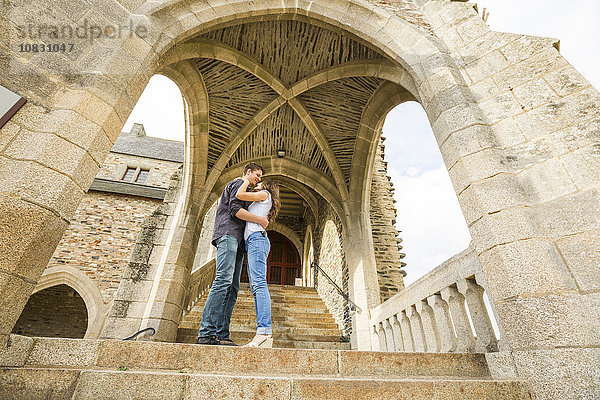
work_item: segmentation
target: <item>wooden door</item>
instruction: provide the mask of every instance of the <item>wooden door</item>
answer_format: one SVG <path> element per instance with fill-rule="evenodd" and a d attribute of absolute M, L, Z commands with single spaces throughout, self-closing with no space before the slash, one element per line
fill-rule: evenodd
<path fill-rule="evenodd" d="M 283 235 L 274 231 L 267 231 L 271 244 L 271 249 L 267 261 L 267 282 L 271 284 L 294 285 L 297 277 L 301 277 L 301 265 L 299 255 L 294 245 Z M 242 272 L 241 281 L 248 283 L 247 260 L 245 255 Z"/>

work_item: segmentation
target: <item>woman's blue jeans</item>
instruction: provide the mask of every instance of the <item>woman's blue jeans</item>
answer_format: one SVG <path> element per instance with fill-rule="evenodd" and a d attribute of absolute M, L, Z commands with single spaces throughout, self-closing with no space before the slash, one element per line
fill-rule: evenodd
<path fill-rule="evenodd" d="M 257 322 L 257 329 L 256 333 L 262 335 L 268 335 L 272 334 L 271 314 L 271 301 L 268 289 L 266 276 L 267 268 L 267 259 L 270 249 L 270 242 L 267 236 L 263 236 L 263 232 L 255 232 L 250 235 L 246 241 L 248 274 L 250 283 L 251 291 L 254 297 Z"/>

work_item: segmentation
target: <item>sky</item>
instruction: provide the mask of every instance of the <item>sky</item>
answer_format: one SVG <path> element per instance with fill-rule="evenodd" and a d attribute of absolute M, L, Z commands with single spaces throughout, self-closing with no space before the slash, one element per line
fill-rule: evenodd
<path fill-rule="evenodd" d="M 383 128 L 388 166 L 388 173 L 395 188 L 396 205 L 398 210 L 397 227 L 403 239 L 407 276 L 404 284 L 410 284 L 452 256 L 467 248 L 471 239 L 445 166 L 424 111 L 418 103 L 410 102 L 398 106 L 388 114 Z M 600 0 L 594 0 L 482 0 L 477 2 L 481 14 L 484 7 L 490 13 L 487 22 L 492 30 L 556 38 L 561 42 L 560 53 L 583 74 L 596 88 L 600 88 Z M 179 90 L 169 79 L 157 75 L 152 78 L 124 127 L 124 131 L 130 130 L 134 122 L 143 123 L 148 135 L 183 141 L 184 124 L 182 99 Z"/>

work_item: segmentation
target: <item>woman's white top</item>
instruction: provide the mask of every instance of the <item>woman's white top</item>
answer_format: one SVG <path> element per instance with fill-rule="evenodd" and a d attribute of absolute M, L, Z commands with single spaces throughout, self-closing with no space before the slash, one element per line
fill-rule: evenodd
<path fill-rule="evenodd" d="M 262 190 L 268 194 L 267 199 L 262 201 L 254 201 L 249 205 L 248 210 L 251 213 L 260 216 L 267 216 L 272 206 L 272 201 L 271 194 L 266 190 Z M 250 235 L 255 232 L 264 231 L 260 224 L 255 223 L 251 222 L 246 222 L 244 234 L 244 239 L 247 240 Z"/>

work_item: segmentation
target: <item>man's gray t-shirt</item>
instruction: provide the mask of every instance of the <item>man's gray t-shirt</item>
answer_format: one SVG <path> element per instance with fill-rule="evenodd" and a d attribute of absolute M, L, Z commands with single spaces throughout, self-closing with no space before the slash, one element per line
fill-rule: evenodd
<path fill-rule="evenodd" d="M 237 191 L 243 183 L 243 179 L 236 179 L 229 182 L 226 186 L 220 199 L 216 215 L 212 239 L 211 243 L 215 246 L 218 239 L 227 234 L 232 235 L 237 238 L 239 243 L 243 241 L 243 234 L 246 222 L 234 216 L 241 208 L 248 209 L 248 202 L 243 201 L 236 198 Z"/>

